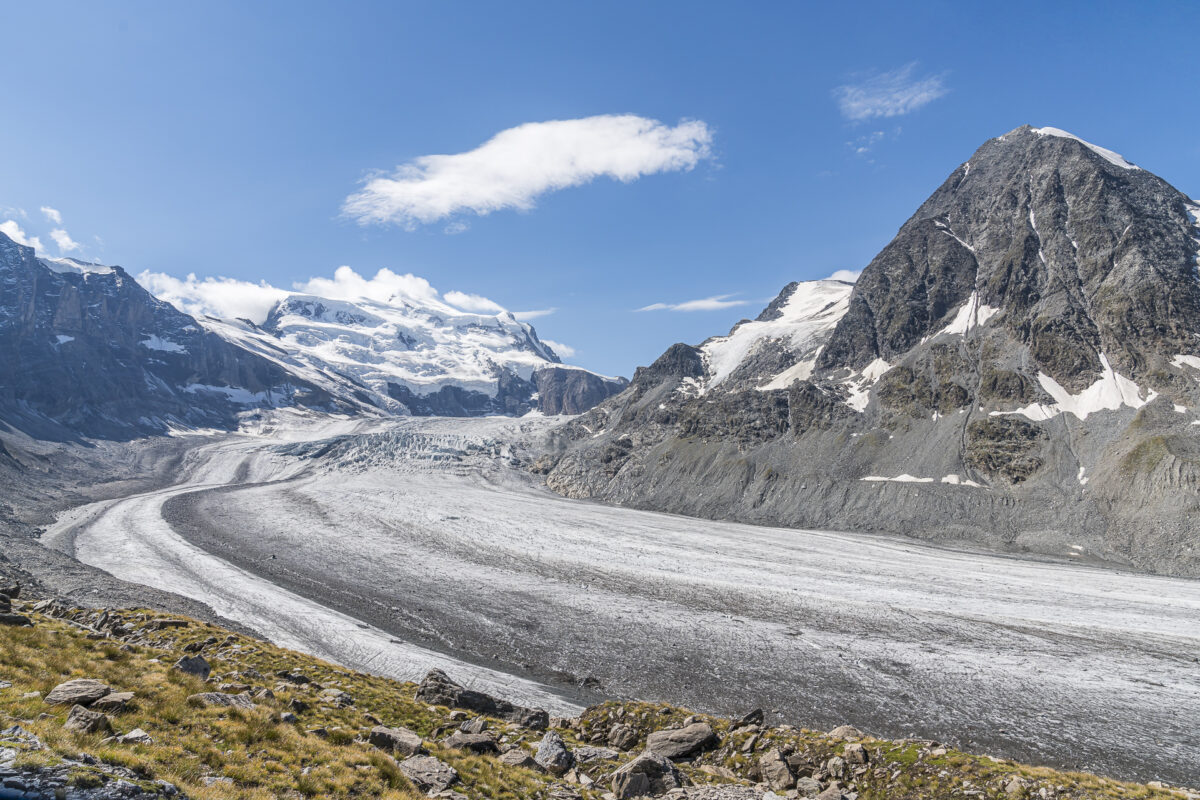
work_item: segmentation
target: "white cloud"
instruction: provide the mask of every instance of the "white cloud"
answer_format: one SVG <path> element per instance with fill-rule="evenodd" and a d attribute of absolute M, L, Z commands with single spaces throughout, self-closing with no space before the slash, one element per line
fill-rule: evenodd
<path fill-rule="evenodd" d="M 541 341 L 552 349 L 558 355 L 562 358 L 570 358 L 576 355 L 576 349 L 566 344 L 542 338 Z"/>
<path fill-rule="evenodd" d="M 66 230 L 59 228 L 51 231 L 49 235 L 55 242 L 61 254 L 65 254 L 80 249 L 80 245 L 73 241 Z"/>
<path fill-rule="evenodd" d="M 850 283 L 855 283 L 861 274 L 861 270 L 854 270 L 842 269 L 836 271 L 827 278 L 827 280 L 835 280 Z"/>
<path fill-rule="evenodd" d="M 948 91 L 944 85 L 944 75 L 916 76 L 917 63 L 913 62 L 892 71 L 865 76 L 858 83 L 839 86 L 833 90 L 842 115 L 852 121 L 857 121 L 898 116 L 912 112 L 945 95 Z"/>
<path fill-rule="evenodd" d="M 727 294 L 677 303 L 656 303 L 637 309 L 638 312 L 664 310 L 685 312 L 718 310 L 747 304 L 749 300 L 730 300 L 733 295 Z"/>
<path fill-rule="evenodd" d="M 244 318 L 259 324 L 263 323 L 271 307 L 279 300 L 290 293 L 264 283 L 253 283 L 224 277 L 199 279 L 192 273 L 182 280 L 165 274 L 143 271 L 137 278 L 138 282 L 155 296 L 194 316 L 207 315 L 222 318 Z"/>
<path fill-rule="evenodd" d="M 513 312 L 515 318 L 520 321 L 526 321 L 535 319 L 554 314 L 558 309 L 555 307 L 545 309 L 521 311 Z"/>
<path fill-rule="evenodd" d="M 430 223 L 463 211 L 483 215 L 505 208 L 529 210 L 541 194 L 590 182 L 603 175 L 624 182 L 658 172 L 688 170 L 710 155 L 711 131 L 703 121 L 683 121 L 674 128 L 652 119 L 626 114 L 529 123 L 505 130 L 472 151 L 450 155 L 426 155 L 402 165 L 389 175 L 379 175 L 368 180 L 362 190 L 346 198 L 343 213 L 363 224 L 392 222 L 411 228 L 420 223 Z"/>
<path fill-rule="evenodd" d="M 60 212 L 56 209 L 46 206 L 41 206 L 40 210 L 47 219 L 49 221 L 56 225 L 62 225 L 62 217 Z"/>
<path fill-rule="evenodd" d="M 27 236 L 16 221 L 9 219 L 0 224 L 0 231 L 18 244 L 31 247 L 38 252 L 42 252 L 43 248 L 39 238 Z"/>
<path fill-rule="evenodd" d="M 444 231 L 447 235 L 455 235 L 463 233 L 469 229 L 469 225 L 467 223 L 460 221 L 454 221 L 445 226 Z"/>
<path fill-rule="evenodd" d="M 506 311 L 503 307 L 491 300 L 483 296 L 455 291 L 450 291 L 443 295 L 445 301 L 456 307 L 468 312 L 486 314 L 497 314 Z"/>

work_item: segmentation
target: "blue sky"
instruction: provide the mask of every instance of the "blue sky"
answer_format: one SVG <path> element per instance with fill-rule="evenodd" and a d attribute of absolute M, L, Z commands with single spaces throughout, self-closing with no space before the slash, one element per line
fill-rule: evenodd
<path fill-rule="evenodd" d="M 852 3 L 218 3 L 0 3 L 5 111 L 0 127 L 0 215 L 58 255 L 52 231 L 65 231 L 75 255 L 174 276 L 227 277 L 286 287 L 347 265 L 368 277 L 381 268 L 422 276 L 440 290 L 478 294 L 515 311 L 557 309 L 532 321 L 544 337 L 576 349 L 575 363 L 626 376 L 676 341 L 697 342 L 758 311 L 787 282 L 861 269 L 932 190 L 984 140 L 1025 123 L 1056 126 L 1117 151 L 1194 196 L 1200 194 L 1200 108 L 1194 42 L 1200 11 L 1195 3 Z M 465 160 L 421 160 L 429 155 L 469 153 L 505 130 L 552 120 L 584 120 L 571 128 L 528 127 Z M 728 305 L 711 310 L 634 310 L 722 296 Z M 633 115 L 644 120 L 632 134 L 605 115 Z"/>

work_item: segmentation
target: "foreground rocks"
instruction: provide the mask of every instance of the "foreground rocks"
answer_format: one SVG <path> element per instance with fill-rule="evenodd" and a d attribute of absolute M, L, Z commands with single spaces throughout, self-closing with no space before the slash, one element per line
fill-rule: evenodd
<path fill-rule="evenodd" d="M 402 773 L 422 791 L 428 794 L 434 794 L 447 790 L 459 780 L 458 772 L 446 763 L 436 758 L 428 756 L 413 756 L 400 763 L 399 767 Z"/>
<path fill-rule="evenodd" d="M 549 716 L 546 711 L 518 706 L 477 691 L 467 689 L 449 678 L 443 671 L 434 669 L 430 671 L 421 682 L 416 693 L 416 700 L 429 704 L 468 710 L 507 720 L 522 727 L 543 731 L 549 724 Z"/>
<path fill-rule="evenodd" d="M 680 759 L 690 757 L 715 746 L 718 740 L 711 726 L 705 723 L 693 723 L 682 728 L 658 731 L 649 735 L 646 741 L 646 748 L 648 752 L 671 759 Z"/>
<path fill-rule="evenodd" d="M 63 704 L 76 705 L 87 707 L 111 693 L 113 689 L 99 681 L 91 679 L 76 679 L 60 684 L 44 697 L 44 702 L 51 705 Z"/>
<path fill-rule="evenodd" d="M 368 740 L 371 745 L 377 748 L 403 756 L 412 756 L 425 752 L 421 737 L 411 730 L 401 727 L 394 728 L 378 725 L 371 729 Z"/>

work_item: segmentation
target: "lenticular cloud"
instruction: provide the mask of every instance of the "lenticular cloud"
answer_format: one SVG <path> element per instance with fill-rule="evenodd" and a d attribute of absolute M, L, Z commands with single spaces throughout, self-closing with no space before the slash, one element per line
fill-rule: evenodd
<path fill-rule="evenodd" d="M 484 215 L 506 208 L 529 210 L 540 194 L 587 183 L 603 175 L 626 183 L 648 174 L 692 169 L 699 161 L 709 157 L 712 133 L 703 121 L 684 121 L 673 127 L 661 122 L 633 115 L 605 115 L 579 119 L 528 123 L 500 132 L 478 148 L 459 154 L 422 156 L 397 168 L 393 173 L 369 179 L 361 190 L 346 199 L 343 213 L 363 224 L 394 223 L 409 227 L 466 212 Z"/>

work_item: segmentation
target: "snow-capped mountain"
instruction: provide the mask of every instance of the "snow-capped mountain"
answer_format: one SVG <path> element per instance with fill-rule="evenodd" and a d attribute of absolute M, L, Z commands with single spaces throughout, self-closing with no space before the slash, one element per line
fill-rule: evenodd
<path fill-rule="evenodd" d="M 835 527 L 968 540 L 1077 558 L 1091 557 L 1186 574 L 1200 574 L 1200 524 L 1192 510 L 1200 505 L 1200 206 L 1166 182 L 1118 155 L 1058 129 L 1022 127 L 987 142 L 937 189 L 851 286 L 828 281 L 793 284 L 757 319 L 698 346 L 675 345 L 649 368 L 639 370 L 628 390 L 570 424 L 547 482 L 562 493 L 690 514 L 809 527 Z"/>
<path fill-rule="evenodd" d="M 150 295 L 121 268 L 64 259 L 38 258 L 33 251 L 0 234 L 0 418 L 8 425 L 49 439 L 79 435 L 126 438 L 183 427 L 230 427 L 242 409 L 264 405 L 296 405 L 332 411 L 349 410 L 348 404 L 282 365 L 249 353 L 204 329 L 195 319 Z"/>
<path fill-rule="evenodd" d="M 352 414 L 522 414 L 535 409 L 550 413 L 578 413 L 625 387 L 625 382 L 564 364 L 528 325 L 507 312 L 489 315 L 467 313 L 434 299 L 331 299 L 296 293 L 277 301 L 264 323 L 191 316 L 150 294 L 121 268 L 66 259 L 38 258 L 33 250 L 0 235 L 0 416 L 7 424 L 45 436 L 80 435 L 125 438 L 184 427 L 234 427 L 241 413 L 258 408 L 296 406 Z"/>

